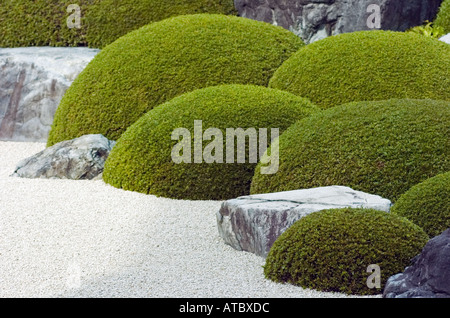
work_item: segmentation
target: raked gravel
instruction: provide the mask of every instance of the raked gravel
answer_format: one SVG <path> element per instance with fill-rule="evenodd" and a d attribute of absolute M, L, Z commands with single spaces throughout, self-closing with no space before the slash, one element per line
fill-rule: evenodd
<path fill-rule="evenodd" d="M 192 201 L 174 200 L 117 189 L 106 184 L 102 180 L 88 181 L 33 179 L 24 179 L 10 176 L 19 161 L 44 149 L 45 143 L 29 143 L 0 142 L 0 297 L 90 297 L 171 297 L 241 298 L 320 297 L 348 297 L 342 294 L 317 292 L 285 284 L 277 284 L 264 278 L 263 271 L 264 259 L 250 253 L 237 251 L 224 243 L 218 234 L 215 214 L 222 202 L 216 201 Z"/>

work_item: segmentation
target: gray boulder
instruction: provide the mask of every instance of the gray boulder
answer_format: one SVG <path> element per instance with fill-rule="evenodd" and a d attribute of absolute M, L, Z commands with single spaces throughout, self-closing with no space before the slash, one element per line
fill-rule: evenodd
<path fill-rule="evenodd" d="M 342 186 L 325 187 L 246 196 L 224 201 L 220 209 L 216 214 L 219 234 L 227 244 L 238 250 L 250 252 L 260 256 L 266 257 L 275 240 L 289 227 L 297 220 L 311 213 L 325 209 L 350 207 L 359 208 L 370 208 L 390 212 L 391 202 L 378 196 L 369 194 Z"/>
<path fill-rule="evenodd" d="M 333 35 L 364 30 L 369 30 L 379 27 L 366 21 L 375 22 L 372 18 L 373 11 L 368 5 L 377 5 L 380 9 L 380 28 L 384 30 L 404 31 L 411 27 L 420 25 L 426 20 L 433 20 L 436 15 L 442 0 L 235 0 L 235 5 L 240 16 L 281 26 L 295 33 L 308 43 Z"/>
<path fill-rule="evenodd" d="M 87 135 L 71 140 L 60 142 L 48 148 L 29 158 L 22 160 L 17 166 L 12 176 L 26 178 L 72 179 L 76 180 L 97 178 L 103 172 L 104 164 L 111 150 L 115 144 L 115 141 L 110 141 L 102 135 Z"/>
<path fill-rule="evenodd" d="M 412 260 L 412 264 L 406 268 L 404 272 L 390 277 L 387 282 L 383 292 L 383 297 L 388 298 L 450 298 L 450 227 L 440 235 L 433 238 L 427 243 L 421 253 Z"/>
<path fill-rule="evenodd" d="M 9 141 L 19 141 L 46 142 L 53 120 L 54 114 L 64 93 L 78 75 L 99 51 L 94 49 L 82 48 L 27 47 L 29 48 L 0 48 L 0 140 Z"/>

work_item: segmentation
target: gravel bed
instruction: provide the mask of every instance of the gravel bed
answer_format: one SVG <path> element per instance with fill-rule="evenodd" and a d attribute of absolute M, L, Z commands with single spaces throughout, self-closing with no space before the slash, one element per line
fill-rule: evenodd
<path fill-rule="evenodd" d="M 264 259 L 250 253 L 237 251 L 224 243 L 218 234 L 215 215 L 221 203 L 217 201 L 193 201 L 173 200 L 116 189 L 99 180 L 93 181 L 26 179 L 10 177 L 19 161 L 44 149 L 45 143 L 29 143 L 0 142 L 0 297 L 90 297 L 149 297 L 264 298 L 298 298 L 349 297 L 339 293 L 325 293 L 284 284 L 278 284 L 265 279 L 263 273 Z"/>

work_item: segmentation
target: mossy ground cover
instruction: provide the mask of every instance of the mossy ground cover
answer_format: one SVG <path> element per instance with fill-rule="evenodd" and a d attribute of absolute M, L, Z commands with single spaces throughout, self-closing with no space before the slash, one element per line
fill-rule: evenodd
<path fill-rule="evenodd" d="M 430 237 L 438 236 L 445 230 L 450 227 L 450 172 L 437 175 L 421 183 L 414 186 L 402 195 L 392 207 L 391 212 L 407 218 L 424 229 Z"/>
<path fill-rule="evenodd" d="M 280 166 L 278 172 L 272 175 L 263 175 L 256 169 L 251 188 L 251 193 L 265 193 L 334 185 L 350 186 L 354 189 L 381 196 L 394 201 L 411 187 L 437 174 L 449 171 L 450 143 L 450 102 L 429 100 L 393 99 L 388 101 L 355 102 L 335 107 L 313 115 L 292 125 L 279 139 Z"/>
<path fill-rule="evenodd" d="M 249 84 L 267 86 L 270 78 L 281 63 L 304 45 L 300 38 L 285 29 L 262 22 L 238 17 L 222 15 L 196 14 L 171 18 L 145 26 L 124 36 L 105 48 L 98 54 L 75 80 L 64 96 L 56 112 L 53 124 L 48 140 L 49 146 L 61 141 L 78 137 L 85 134 L 100 133 L 110 139 L 117 140 L 126 129 L 144 114 L 156 106 L 184 93 L 197 89 L 222 84 Z"/>
<path fill-rule="evenodd" d="M 344 208 L 318 211 L 302 218 L 296 222 L 277 238 L 270 250 L 264 268 L 264 273 L 267 278 L 277 282 L 286 283 L 327 292 L 337 292 L 349 294 L 369 295 L 382 293 L 385 283 L 390 276 L 401 272 L 409 265 L 412 258 L 419 254 L 429 238 L 421 228 L 405 218 L 381 211 L 370 209 L 356 209 Z M 368 267 L 373 264 L 379 266 L 380 272 L 380 288 L 368 288 L 367 281 L 371 273 L 367 271 Z"/>
<path fill-rule="evenodd" d="M 332 36 L 305 46 L 285 62 L 276 72 L 270 82 L 270 87 L 284 90 L 308 98 L 320 107 L 325 109 L 353 101 L 359 101 L 382 100 L 394 98 L 429 99 L 450 100 L 450 46 L 436 39 L 409 32 L 377 31 L 360 31 Z"/>
<path fill-rule="evenodd" d="M 263 144 L 266 148 L 272 136 L 271 128 L 278 128 L 280 133 L 296 121 L 320 110 L 307 100 L 292 94 L 259 86 L 241 85 L 224 85 L 197 90 L 183 95 L 155 108 L 142 117 L 123 134 L 111 152 L 106 162 L 103 177 L 104 181 L 118 188 L 177 199 L 200 200 L 221 200 L 249 194 L 250 184 L 256 163 L 251 163 L 249 156 L 250 140 L 245 140 L 245 163 L 237 163 L 237 150 L 239 141 L 236 139 L 231 150 L 227 145 L 227 129 L 244 129 L 253 128 L 258 132 L 260 128 L 267 128 L 267 140 Z M 221 161 L 208 162 L 200 157 L 201 163 L 195 163 L 195 131 L 194 120 L 201 120 L 203 131 L 200 136 L 210 128 L 220 129 L 223 140 L 216 136 L 210 136 L 210 141 L 204 141 L 200 144 L 202 156 L 213 141 L 220 143 L 208 151 L 215 156 L 222 148 Z M 190 134 L 186 139 L 189 146 L 190 162 L 175 163 L 172 156 L 172 150 L 182 139 L 172 139 L 172 132 L 179 128 L 187 129 Z M 230 162 L 225 157 L 231 151 L 235 163 Z M 261 145 L 262 140 L 259 136 L 257 147 Z M 188 151 L 185 147 L 183 153 Z"/>
<path fill-rule="evenodd" d="M 170 17 L 182 15 L 203 13 L 220 14 L 236 14 L 233 0 L 173 0 L 169 1 L 153 0 L 102 0 L 95 3 L 87 12 L 85 22 L 87 25 L 87 33 L 86 38 L 90 47 L 102 48 L 129 32 L 139 28 L 150 23 L 160 21 Z"/>
<path fill-rule="evenodd" d="M 124 35 L 145 25 L 171 17 L 181 15 L 203 13 L 236 15 L 233 0 L 173 0 L 169 1 L 151 0 L 35 0 L 0 0 L 0 47 L 49 46 L 88 46 L 94 48 L 102 48 Z M 67 12 L 68 6 L 76 3 L 80 8 L 80 28 L 68 28 L 67 19 L 74 11 Z"/>
<path fill-rule="evenodd" d="M 435 25 L 438 26 L 442 27 L 446 33 L 450 33 L 450 0 L 444 0 L 440 8 L 437 16 L 434 22 Z"/>

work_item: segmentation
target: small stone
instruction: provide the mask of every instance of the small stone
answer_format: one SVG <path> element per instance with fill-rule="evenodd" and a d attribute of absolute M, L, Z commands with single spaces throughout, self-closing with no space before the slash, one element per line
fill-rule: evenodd
<path fill-rule="evenodd" d="M 111 141 L 102 135 L 99 134 L 95 135 L 87 135 L 71 140 L 60 142 L 48 148 L 29 158 L 25 159 L 18 164 L 12 176 L 26 178 L 72 179 L 76 180 L 85 179 L 98 179 L 98 176 L 103 172 L 104 164 L 111 150 L 115 144 L 115 141 Z"/>

